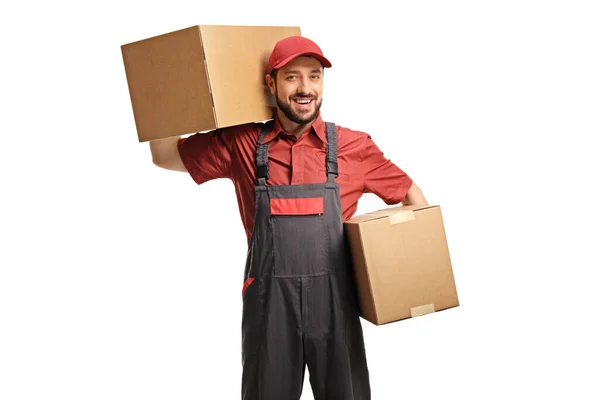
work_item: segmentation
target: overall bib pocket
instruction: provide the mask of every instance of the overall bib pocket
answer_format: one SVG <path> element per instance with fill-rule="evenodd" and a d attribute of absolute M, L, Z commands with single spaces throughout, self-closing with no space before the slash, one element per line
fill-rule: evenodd
<path fill-rule="evenodd" d="M 326 257 L 328 247 L 323 204 L 324 200 L 321 196 L 317 198 L 299 198 L 271 199 L 271 224 L 273 235 L 274 265 L 273 276 L 296 276 L 317 275 L 329 272 Z"/>

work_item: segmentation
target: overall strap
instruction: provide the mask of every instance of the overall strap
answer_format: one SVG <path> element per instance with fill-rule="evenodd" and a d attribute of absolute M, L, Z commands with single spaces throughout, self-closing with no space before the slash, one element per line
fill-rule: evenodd
<path fill-rule="evenodd" d="M 267 121 L 269 122 L 264 123 L 257 143 L 256 158 L 256 174 L 257 180 L 259 185 L 264 186 L 266 185 L 266 181 L 269 177 L 268 158 L 268 153 L 269 143 L 264 144 L 262 142 L 272 126 L 272 121 Z"/>
<path fill-rule="evenodd" d="M 337 161 L 338 149 L 337 136 L 336 127 L 334 123 L 329 122 L 325 122 L 326 126 L 327 148 L 327 154 L 326 163 L 328 179 L 328 182 L 334 182 L 334 178 L 338 176 L 338 165 Z"/>

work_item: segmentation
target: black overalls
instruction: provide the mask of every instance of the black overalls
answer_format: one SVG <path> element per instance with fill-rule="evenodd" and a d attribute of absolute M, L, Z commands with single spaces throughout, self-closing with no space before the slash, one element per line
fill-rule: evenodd
<path fill-rule="evenodd" d="M 302 184 L 267 186 L 268 172 L 268 143 L 261 144 L 271 126 L 271 121 L 263 126 L 257 146 L 256 160 L 257 164 L 256 207 L 255 219 L 246 262 L 243 290 L 242 345 L 243 374 L 242 379 L 242 400 L 299 400 L 304 380 L 305 365 L 309 367 L 310 381 L 315 400 L 370 400 L 370 385 L 358 305 L 348 250 L 345 242 L 338 184 L 333 180 L 337 175 L 337 135 L 335 125 L 327 122 L 327 182 L 322 184 Z"/>

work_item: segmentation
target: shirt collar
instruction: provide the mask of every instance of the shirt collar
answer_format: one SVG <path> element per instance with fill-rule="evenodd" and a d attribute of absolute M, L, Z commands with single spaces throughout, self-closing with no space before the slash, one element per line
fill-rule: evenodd
<path fill-rule="evenodd" d="M 319 112 L 317 117 L 309 129 L 316 134 L 319 139 L 324 143 L 327 143 L 326 136 L 326 127 L 324 122 Z M 273 129 L 267 133 L 262 143 L 268 143 L 280 134 L 285 134 L 282 128 L 276 115 L 272 118 L 274 119 Z"/>

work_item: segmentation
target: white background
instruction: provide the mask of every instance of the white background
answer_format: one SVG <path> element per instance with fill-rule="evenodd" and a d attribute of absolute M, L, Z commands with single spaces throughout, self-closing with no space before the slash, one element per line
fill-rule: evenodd
<path fill-rule="evenodd" d="M 199 24 L 256 25 L 297 25 L 320 45 L 334 67 L 326 72 L 323 118 L 370 134 L 386 155 L 412 176 L 432 204 L 441 204 L 461 307 L 376 328 L 363 320 L 374 399 L 599 399 L 598 323 L 599 214 L 597 137 L 600 133 L 600 14 L 591 1 L 444 1 L 394 2 L 394 10 L 382 2 L 340 3 L 256 1 L 125 2 L 121 5 L 51 2 L 4 6 L 1 14 L 1 97 L 0 399 L 238 399 L 241 379 L 241 282 L 247 245 L 230 181 L 222 180 L 196 186 L 187 174 L 160 170 L 152 164 L 147 143 L 138 143 L 120 48 L 122 44 Z M 386 206 L 379 198 L 365 195 L 359 203 L 359 214 Z M 307 375 L 302 400 L 313 399 Z"/>

